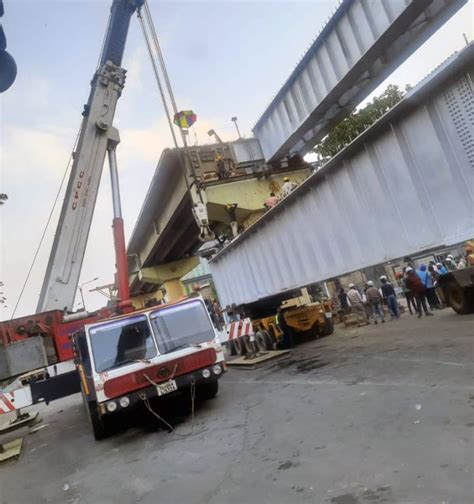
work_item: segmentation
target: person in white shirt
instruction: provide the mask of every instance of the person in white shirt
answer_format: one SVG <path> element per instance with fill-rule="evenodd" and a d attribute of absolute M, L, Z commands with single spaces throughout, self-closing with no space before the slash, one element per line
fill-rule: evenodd
<path fill-rule="evenodd" d="M 285 176 L 283 180 L 284 180 L 284 183 L 282 189 L 282 196 L 285 197 L 289 195 L 297 186 L 295 183 L 290 181 L 289 177 Z"/>
<path fill-rule="evenodd" d="M 359 326 L 367 324 L 367 317 L 364 305 L 362 296 L 353 283 L 349 283 L 349 289 L 347 293 L 347 298 L 348 296 L 352 309 L 352 311 L 356 314 L 359 321 Z"/>

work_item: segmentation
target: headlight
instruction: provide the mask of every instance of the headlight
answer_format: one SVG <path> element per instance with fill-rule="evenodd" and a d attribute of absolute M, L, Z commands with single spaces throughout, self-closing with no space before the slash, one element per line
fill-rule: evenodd
<path fill-rule="evenodd" d="M 216 364 L 213 368 L 213 370 L 214 374 L 218 375 L 222 373 L 222 369 L 220 365 L 218 364 Z"/>
<path fill-rule="evenodd" d="M 113 412 L 117 409 L 117 405 L 116 402 L 112 401 L 107 403 L 106 407 L 109 412 Z"/>
<path fill-rule="evenodd" d="M 129 406 L 130 402 L 130 400 L 127 396 L 123 396 L 125 397 L 120 398 L 119 402 L 121 407 L 125 408 Z"/>
<path fill-rule="evenodd" d="M 211 371 L 209 369 L 206 369 L 202 370 L 202 376 L 205 378 L 209 378 L 211 374 Z"/>

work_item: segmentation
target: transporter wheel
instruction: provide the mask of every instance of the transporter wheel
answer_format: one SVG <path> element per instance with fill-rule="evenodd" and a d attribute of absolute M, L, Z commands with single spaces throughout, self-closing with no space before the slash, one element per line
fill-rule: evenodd
<path fill-rule="evenodd" d="M 241 338 L 235 338 L 237 339 L 233 339 L 231 343 L 232 345 L 233 351 L 234 349 L 235 354 L 241 356 L 245 354 L 244 345 Z"/>
<path fill-rule="evenodd" d="M 455 312 L 459 314 L 466 314 L 474 312 L 474 302 L 473 289 L 462 288 L 455 283 L 450 283 L 445 286 L 445 293 L 447 304 L 452 307 Z"/>
<path fill-rule="evenodd" d="M 208 400 L 213 398 L 217 395 L 219 386 L 218 380 L 214 380 L 209 382 L 200 384 L 196 386 L 196 396 L 198 400 L 203 401 Z"/>
<path fill-rule="evenodd" d="M 270 351 L 274 349 L 274 343 L 275 341 L 273 337 L 268 330 L 263 330 L 263 333 L 265 338 L 266 346 L 266 350 Z"/>
<path fill-rule="evenodd" d="M 255 333 L 255 342 L 257 347 L 259 351 L 264 351 L 268 350 L 267 343 L 267 339 L 265 333 L 265 331 L 259 330 Z"/>
<path fill-rule="evenodd" d="M 244 344 L 245 354 L 252 354 L 256 353 L 257 349 L 256 343 L 253 341 L 251 341 L 250 336 L 244 336 L 243 339 L 244 340 Z"/>

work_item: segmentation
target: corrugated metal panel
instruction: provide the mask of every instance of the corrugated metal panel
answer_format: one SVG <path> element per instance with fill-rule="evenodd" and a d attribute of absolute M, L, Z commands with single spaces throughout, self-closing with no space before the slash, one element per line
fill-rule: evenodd
<path fill-rule="evenodd" d="M 268 161 L 277 160 L 291 152 L 306 153 L 337 121 L 342 119 L 440 26 L 468 0 L 344 0 L 341 4 L 256 124 L 253 130 L 255 136 L 260 140 L 263 152 Z"/>
<path fill-rule="evenodd" d="M 279 205 L 217 255 L 210 264 L 217 290 L 222 304 L 244 304 L 287 290 L 296 288 L 436 246 L 454 244 L 474 236 L 474 102 L 472 82 L 474 75 L 474 44 L 452 58 L 414 90 L 393 109 L 318 172 L 314 174 Z"/>

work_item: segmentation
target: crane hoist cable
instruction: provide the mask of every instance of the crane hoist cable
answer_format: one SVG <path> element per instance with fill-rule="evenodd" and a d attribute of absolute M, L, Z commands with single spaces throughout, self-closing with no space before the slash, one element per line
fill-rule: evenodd
<path fill-rule="evenodd" d="M 190 193 L 193 200 L 193 215 L 197 224 L 200 229 L 199 237 L 203 242 L 213 240 L 215 236 L 209 226 L 206 204 L 198 180 L 193 161 L 191 158 L 184 131 L 180 131 L 184 149 L 184 155 L 178 144 L 169 108 L 168 99 L 171 103 L 174 113 L 178 113 L 177 106 L 161 48 L 148 4 L 145 0 L 143 9 L 139 9 L 137 13 L 145 40 L 160 94 L 175 147 L 176 147 L 182 168 L 187 190 Z M 166 96 L 160 76 L 156 59 L 158 59 L 161 71 L 165 81 L 168 100 Z M 199 201 L 195 202 L 191 192 L 193 186 Z M 193 181 L 190 186 L 188 179 L 188 168 Z M 190 164 L 186 163 L 186 156 Z"/>
<path fill-rule="evenodd" d="M 74 145 L 69 158 L 58 189 L 52 206 L 34 255 L 27 274 L 18 297 L 10 318 L 11 320 L 13 319 L 20 302 L 25 290 L 35 264 L 42 246 L 55 209 L 59 199 L 65 180 L 72 164 L 73 158 L 81 132 L 81 126 L 74 141 Z"/>

